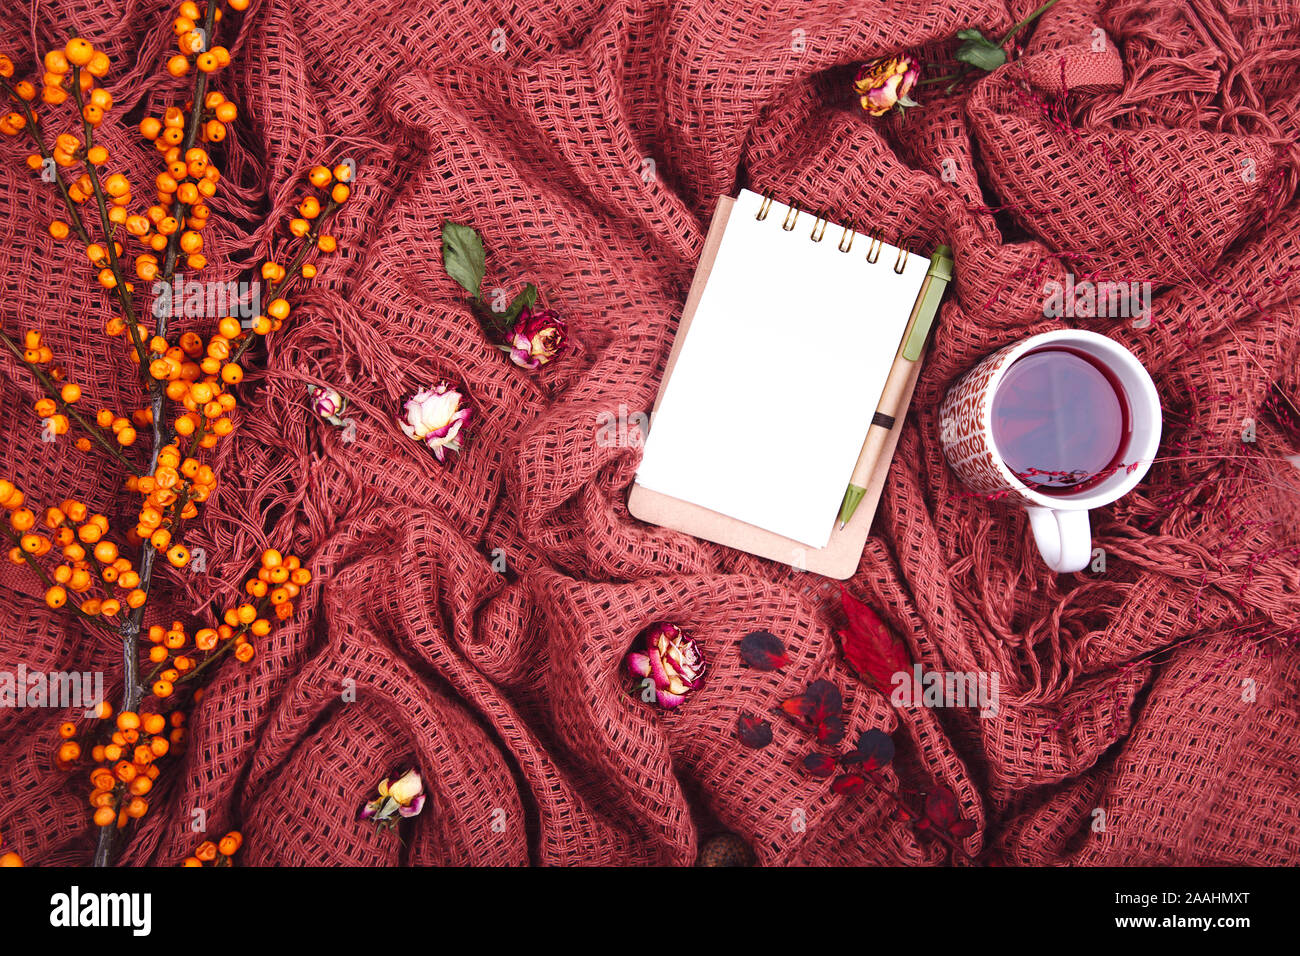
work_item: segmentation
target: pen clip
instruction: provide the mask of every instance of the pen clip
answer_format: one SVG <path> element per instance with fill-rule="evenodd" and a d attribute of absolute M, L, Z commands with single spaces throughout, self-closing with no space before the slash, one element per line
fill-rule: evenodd
<path fill-rule="evenodd" d="M 940 245 L 931 258 L 931 263 L 919 295 L 915 313 L 904 341 L 902 358 L 913 362 L 919 360 L 943 294 L 953 275 L 954 263 L 949 246 Z"/>

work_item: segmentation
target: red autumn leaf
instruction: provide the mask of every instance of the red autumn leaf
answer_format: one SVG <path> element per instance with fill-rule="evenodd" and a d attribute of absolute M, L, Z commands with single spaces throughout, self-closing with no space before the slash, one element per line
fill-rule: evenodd
<path fill-rule="evenodd" d="M 894 674 L 908 671 L 912 665 L 910 654 L 904 642 L 894 634 L 872 608 L 853 597 L 845 588 L 841 585 L 841 604 L 848 621 L 847 629 L 838 631 L 845 659 L 863 681 L 883 693 L 888 694 Z"/>
<path fill-rule="evenodd" d="M 771 723 L 759 718 L 746 715 L 742 715 L 738 718 L 737 735 L 740 741 L 744 746 L 754 749 L 762 749 L 771 743 L 773 737 Z"/>
<path fill-rule="evenodd" d="M 754 631 L 744 636 L 740 643 L 740 652 L 742 660 L 747 666 L 764 671 L 778 670 L 791 661 L 783 644 L 775 635 L 766 631 Z"/>
<path fill-rule="evenodd" d="M 811 752 L 805 756 L 803 763 L 806 770 L 815 777 L 829 777 L 835 772 L 836 762 L 834 757 L 818 752 Z"/>
<path fill-rule="evenodd" d="M 858 774 L 843 774 L 836 778 L 831 787 L 832 792 L 844 795 L 855 795 L 860 793 L 866 788 L 866 778 Z"/>

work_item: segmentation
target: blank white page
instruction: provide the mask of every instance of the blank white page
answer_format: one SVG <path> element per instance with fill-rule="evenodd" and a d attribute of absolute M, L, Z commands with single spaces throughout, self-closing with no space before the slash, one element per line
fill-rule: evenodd
<path fill-rule="evenodd" d="M 848 253 L 838 251 L 843 228 L 830 222 L 820 243 L 810 237 L 817 216 L 803 210 L 790 231 L 783 229 L 789 207 L 774 201 L 763 221 L 756 219 L 764 197 L 743 189 L 731 212 L 711 272 L 647 437 L 636 481 L 648 489 L 695 504 L 820 549 L 827 544 L 847 486 L 929 264 L 928 258 L 909 254 L 900 275 L 893 270 L 900 250 L 886 242 L 874 264 L 866 259 L 870 244 L 867 235 L 857 235 Z"/>

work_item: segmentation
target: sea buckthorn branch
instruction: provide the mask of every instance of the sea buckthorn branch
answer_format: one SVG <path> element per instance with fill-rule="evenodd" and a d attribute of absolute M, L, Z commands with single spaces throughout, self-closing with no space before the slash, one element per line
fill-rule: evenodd
<path fill-rule="evenodd" d="M 173 621 L 170 629 L 156 624 L 148 630 L 149 659 L 154 665 L 147 678 L 154 703 L 118 715 L 116 730 L 106 743 L 88 748 L 95 766 L 90 775 L 93 788 L 90 798 L 95 823 L 101 828 L 96 860 L 110 861 L 115 832 L 148 812 L 146 796 L 157 776 L 157 759 L 184 746 L 186 715 L 182 692 L 189 693 L 189 704 L 202 700 L 203 688 L 189 688 L 209 667 L 231 655 L 244 664 L 257 655 L 253 639 L 271 634 L 273 617 L 283 621 L 293 616 L 293 602 L 313 577 L 296 556 L 269 549 L 262 554 L 257 574 L 245 581 L 245 590 L 257 603 L 244 602 L 226 609 L 218 626 L 200 628 L 190 637 L 182 621 Z M 55 760 L 65 769 L 72 769 L 94 737 L 92 733 L 73 749 L 61 744 Z M 75 726 L 59 730 L 65 741 L 78 736 Z M 148 751 L 141 751 L 137 741 L 142 730 L 153 739 L 146 739 Z M 154 742 L 169 724 L 173 729 L 165 742 Z M 98 719 L 104 720 L 113 713 L 106 704 Z M 150 783 L 136 783 L 143 777 Z M 275 615 L 266 614 L 273 606 Z"/>
<path fill-rule="evenodd" d="M 11 84 L 8 78 L 0 77 L 13 102 L 22 109 L 25 117 L 24 126 L 40 157 L 34 165 L 29 157 L 29 169 L 51 168 L 52 181 L 57 188 L 72 226 L 88 252 L 103 248 L 93 242 L 79 209 L 79 202 L 87 198 L 78 185 L 76 197 L 56 170 L 60 165 L 73 165 L 77 157 L 72 151 L 64 150 L 69 159 L 64 163 L 46 144 L 36 112 L 30 106 L 28 100 L 36 95 L 31 83 Z M 133 311 L 120 269 L 115 266 L 111 271 L 119 302 L 125 315 L 133 319 Z M 95 169 L 94 159 L 99 159 L 91 142 L 87 141 L 84 151 L 84 164 L 88 172 Z M 85 121 L 84 108 L 81 104 L 81 74 L 78 66 L 75 79 L 79 109 Z M 56 238 L 62 238 L 60 231 L 66 232 L 67 224 L 56 221 L 50 224 L 50 232 Z M 56 92 L 66 98 L 62 87 L 47 83 L 45 96 L 50 97 Z M 132 337 L 139 357 L 143 355 L 142 344 L 134 331 L 134 321 L 129 320 L 133 331 Z M 64 54 L 62 59 L 46 63 L 67 72 L 69 65 Z M 108 250 L 116 253 L 116 242 L 106 226 Z M 91 70 L 92 75 L 105 75 L 107 68 Z M 70 136 L 75 150 L 81 152 L 80 145 Z M 62 75 L 57 71 L 48 71 L 47 76 Z M 92 265 L 100 265 L 92 255 Z M 104 151 L 102 159 L 106 161 L 108 155 Z M 105 284 L 101 267 L 101 284 Z M 62 100 L 50 99 L 54 104 Z M 96 106 L 102 113 L 105 108 Z M 106 101 L 111 105 L 111 95 Z"/>
<path fill-rule="evenodd" d="M 12 101 L 23 111 L 25 118 L 25 127 L 39 154 L 38 161 L 34 166 L 29 162 L 29 168 L 41 168 L 53 166 L 57 171 L 57 164 L 43 137 L 38 116 L 31 108 L 26 98 L 20 94 L 19 89 L 5 77 L 0 77 L 0 83 L 4 86 Z M 85 246 L 91 245 L 91 240 L 81 220 L 78 207 L 71 197 L 67 185 L 55 170 L 52 175 L 52 181 L 60 193 L 70 220 L 79 237 Z"/>
<path fill-rule="evenodd" d="M 89 161 L 89 155 L 94 146 L 94 129 L 96 125 L 87 114 L 88 109 L 98 109 L 101 120 L 104 110 L 94 104 L 84 105 L 80 84 L 81 68 L 74 65 L 72 89 L 78 111 L 82 116 L 84 144 L 87 155 L 85 170 L 90 180 L 100 217 L 100 223 L 103 230 L 111 280 L 102 269 L 99 276 L 100 283 L 116 293 L 143 375 L 147 353 L 131 297 L 135 287 L 126 278 L 119 259 L 115 225 L 110 216 L 104 189 L 95 163 Z M 151 391 L 156 391 L 154 383 L 146 377 L 146 382 Z M 129 189 L 124 195 L 129 198 Z"/>
<path fill-rule="evenodd" d="M 12 546 L 8 556 L 14 564 L 26 563 L 45 585 L 45 602 L 52 610 L 67 607 L 89 623 L 114 631 L 103 619 L 115 616 L 125 604 L 133 608 L 144 603 L 144 595 L 138 588 L 139 579 L 130 561 L 120 554 L 116 545 L 105 537 L 109 528 L 107 518 L 101 514 L 91 514 L 85 504 L 75 499 L 66 499 L 58 506 L 44 509 L 43 522 L 51 535 L 41 534 L 37 529 L 37 517 L 20 490 L 7 480 L 0 480 L 0 505 L 10 513 L 5 533 Z M 35 560 L 48 554 L 56 543 L 60 547 L 64 561 L 55 568 L 52 576 Z M 103 585 L 104 598 L 92 597 L 70 604 L 71 596 L 85 594 L 93 586 L 92 570 L 96 570 Z M 120 599 L 111 593 L 114 586 L 125 592 Z"/>
<path fill-rule="evenodd" d="M 202 120 L 202 110 L 205 100 L 209 69 L 204 68 L 209 63 L 205 61 L 196 72 L 191 112 L 181 146 L 181 153 L 185 154 L 196 144 Z M 202 36 L 205 50 L 192 52 L 211 53 L 220 63 L 220 57 L 212 50 L 219 10 L 217 3 L 209 0 L 204 16 Z M 168 239 L 161 276 L 161 281 L 168 282 L 174 276 L 180 248 L 181 230 L 177 229 Z M 174 28 L 183 43 L 191 34 L 183 28 L 192 25 L 197 16 L 197 5 L 187 1 L 182 6 Z M 171 216 L 182 222 L 189 208 L 179 197 L 172 203 Z M 169 71 L 179 68 L 178 60 L 183 60 L 188 70 L 188 57 L 178 56 L 169 61 Z M 165 336 L 167 327 L 166 316 L 160 316 L 157 334 Z M 237 0 L 231 3 L 232 8 L 241 11 L 248 6 L 247 0 Z"/>
<path fill-rule="evenodd" d="M 121 462 L 124 466 L 133 471 L 136 466 L 122 454 L 117 446 L 108 441 L 97 424 L 93 426 L 63 398 L 63 391 L 36 363 L 27 361 L 23 350 L 0 328 L 0 340 L 30 372 L 53 402 L 61 409 L 63 414 L 78 423 L 86 433 L 106 451 Z"/>
<path fill-rule="evenodd" d="M 66 133 L 47 145 L 31 102 L 37 94 L 32 83 L 11 84 L 13 62 L 0 55 L 0 77 L 23 111 L 0 116 L 0 133 L 16 134 L 25 128 L 37 145 L 27 164 L 33 171 L 51 168 L 71 224 L 55 221 L 49 231 L 58 240 L 76 231 L 104 289 L 115 292 L 121 308 L 103 327 L 109 337 L 129 332 L 129 355 L 141 368 L 150 402 L 126 418 L 102 407 L 92 419 L 71 407 L 82 395 L 53 362 L 34 329 L 21 341 L 5 336 L 6 345 L 31 371 L 46 395 L 35 408 L 62 435 L 73 420 L 89 435 L 76 440 L 84 451 L 96 440 L 129 468 L 126 490 L 142 495 L 135 523 L 125 534 L 127 544 L 142 549 L 137 568 L 108 537 L 109 523 L 71 498 L 44 513 L 49 536 L 33 531 L 36 520 L 17 488 L 0 486 L 0 496 L 11 512 L 11 560 L 30 564 L 46 586 L 46 604 L 75 612 L 100 629 L 128 607 L 117 633 L 123 652 L 123 688 L 116 728 L 62 726 L 55 765 L 69 770 L 87 753 L 95 762 L 90 800 L 99 833 L 95 865 L 111 863 L 117 831 L 148 811 L 147 795 L 159 771 L 154 760 L 183 745 L 185 700 L 196 704 L 204 692 L 198 680 L 229 655 L 248 663 L 255 655 L 254 641 L 270 632 L 273 619 L 287 620 L 310 573 L 295 556 L 267 550 L 257 575 L 244 583 L 251 600 L 228 609 L 217 626 L 200 628 L 191 639 L 183 622 L 142 627 L 159 554 L 178 570 L 190 562 L 183 535 L 216 486 L 216 472 L 198 457 L 234 430 L 235 390 L 245 375 L 238 361 L 254 339 L 279 329 L 290 313 L 287 291 L 319 271 L 309 259 L 313 247 L 326 254 L 336 251 L 337 241 L 323 232 L 325 224 L 350 196 L 354 163 L 313 167 L 307 179 L 328 195 L 302 197 L 288 231 L 301 242 L 286 269 L 271 258 L 260 269 L 274 296 L 249 331 L 227 313 L 209 339 L 189 330 L 169 342 L 168 310 L 156 310 L 152 335 L 136 312 L 133 281 L 173 276 L 183 253 L 194 272 L 205 268 L 202 235 L 221 174 L 197 142 L 221 142 L 238 111 L 222 94 L 209 90 L 206 75 L 230 64 L 229 52 L 210 41 L 223 12 L 212 0 L 198 29 L 199 4 L 185 0 L 173 25 L 183 55 L 170 59 L 167 71 L 178 77 L 196 65 L 200 72 L 188 113 L 175 106 L 140 122 L 140 132 L 163 154 L 164 170 L 156 177 L 157 201 L 142 215 L 130 215 L 131 185 L 124 173 L 107 174 L 108 151 L 95 142 L 95 132 L 112 106 L 112 95 L 94 82 L 108 73 L 109 58 L 80 37 L 45 54 L 42 101 L 55 106 L 70 100 L 80 116 L 82 138 Z M 129 446 L 148 424 L 154 445 L 142 474 L 113 443 Z M 148 248 L 136 257 L 133 277 L 123 264 L 122 230 Z M 94 241 L 82 205 L 93 198 L 104 244 Z M 38 560 L 58 543 L 64 561 L 48 574 Z M 79 179 L 66 183 L 58 170 L 85 163 Z M 244 11 L 250 0 L 227 0 L 226 8 Z M 105 703 L 96 719 L 108 720 L 114 709 Z"/>
<path fill-rule="evenodd" d="M 84 151 L 71 135 L 72 149 L 60 151 L 67 157 L 66 163 L 46 144 L 36 112 L 30 107 L 28 99 L 36 96 L 31 83 L 11 84 L 8 78 L 1 78 L 11 98 L 23 111 L 25 118 L 24 127 L 38 152 L 40 160 L 27 163 L 33 170 L 50 167 L 54 183 L 62 199 L 70 222 L 87 251 L 102 249 L 91 238 L 78 204 L 88 198 L 77 183 L 70 189 L 56 170 L 60 167 L 73 165 L 81 152 L 87 177 L 96 170 L 96 159 L 107 162 L 107 153 L 100 148 L 99 154 L 88 137 Z M 121 309 L 133 331 L 132 338 L 139 355 L 143 355 L 142 344 L 134 330 L 134 313 L 124 278 L 115 262 L 109 270 Z M 63 52 L 54 50 L 46 57 L 47 78 L 64 76 L 72 66 Z M 56 105 L 66 99 L 67 93 L 61 86 L 46 82 L 44 94 L 46 101 Z M 81 94 L 82 82 L 81 67 L 77 66 L 74 71 L 78 107 L 83 123 L 87 122 Z M 100 102 L 108 106 L 91 105 L 102 115 L 111 104 L 111 95 L 101 88 Z M 54 238 L 62 238 L 61 231 L 66 234 L 67 224 L 56 221 L 49 227 Z M 106 241 L 109 252 L 116 253 L 116 246 L 111 229 L 105 224 Z M 95 69 L 89 71 L 91 78 L 105 75 L 107 71 L 107 57 L 101 69 L 97 60 Z M 101 265 L 101 284 L 110 287 Z M 100 266 L 92 256 L 92 264 Z"/>
<path fill-rule="evenodd" d="M 21 554 L 20 559 L 37 575 L 46 586 L 47 594 L 58 586 L 36 559 L 22 544 L 22 539 L 11 531 L 9 527 L 2 525 L 6 539 L 11 543 L 10 560 Z M 84 612 L 77 605 L 65 605 L 74 615 L 90 625 L 107 630 L 109 634 L 116 634 L 116 629 L 106 624 L 100 619 Z"/>
<path fill-rule="evenodd" d="M 267 316 L 255 317 L 253 332 L 258 333 L 258 319 L 264 319 L 261 334 L 278 329 L 291 310 L 286 295 L 297 278 L 311 279 L 316 275 L 316 265 L 305 260 L 314 248 L 326 253 L 336 252 L 337 245 L 333 237 L 321 232 L 324 226 L 350 196 L 353 171 L 350 165 L 339 163 L 332 170 L 324 166 L 316 166 L 307 174 L 313 187 L 330 189 L 329 196 L 323 207 L 315 196 L 309 195 L 300 200 L 297 209 L 300 215 L 289 221 L 290 234 L 303 240 L 288 268 L 281 267 L 272 259 L 262 265 L 261 276 L 270 283 L 271 299 L 267 307 Z M 252 344 L 255 336 L 247 335 L 230 359 L 236 363 Z"/>

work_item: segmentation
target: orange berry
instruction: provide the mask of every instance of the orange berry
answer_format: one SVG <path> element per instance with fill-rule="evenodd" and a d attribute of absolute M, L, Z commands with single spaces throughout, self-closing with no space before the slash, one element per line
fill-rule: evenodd
<path fill-rule="evenodd" d="M 80 67 L 87 66 L 91 61 L 95 52 L 93 45 L 88 41 L 82 38 L 72 38 L 65 44 L 64 53 L 67 61 L 73 65 Z"/>
<path fill-rule="evenodd" d="M 97 826 L 104 827 L 112 825 L 117 820 L 117 813 L 110 807 L 101 807 L 94 812 L 93 821 Z"/>
<path fill-rule="evenodd" d="M 58 749 L 57 754 L 58 759 L 65 763 L 71 763 L 77 760 L 81 755 L 81 746 L 74 741 L 65 741 Z"/>

